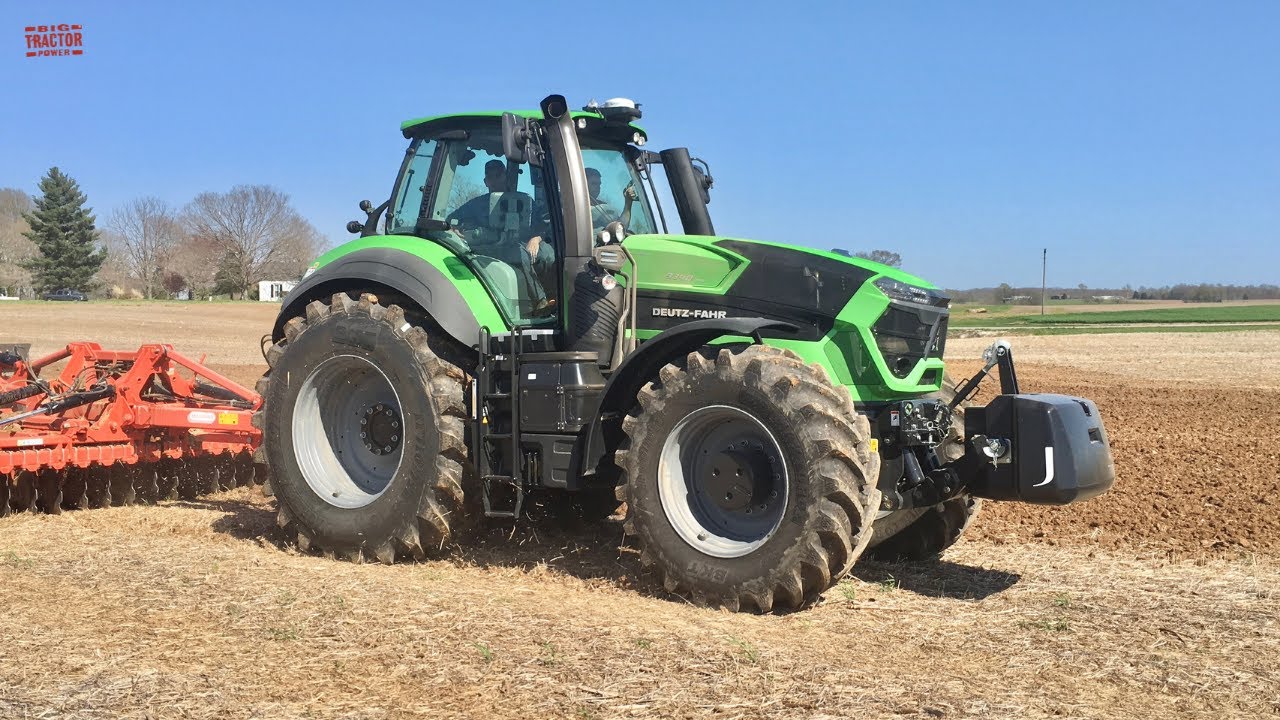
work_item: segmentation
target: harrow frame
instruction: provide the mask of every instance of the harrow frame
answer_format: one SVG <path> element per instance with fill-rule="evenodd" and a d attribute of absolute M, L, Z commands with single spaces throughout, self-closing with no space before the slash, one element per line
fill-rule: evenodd
<path fill-rule="evenodd" d="M 24 396 L 0 408 L 0 486 L 7 497 L 23 483 L 44 486 L 56 475 L 61 486 L 78 475 L 77 469 L 97 468 L 138 478 L 143 485 L 155 487 L 156 473 L 142 473 L 141 468 L 154 467 L 171 491 L 184 484 L 182 474 L 195 476 L 202 492 L 249 482 L 263 474 L 252 465 L 252 453 L 261 445 L 261 431 L 253 426 L 252 417 L 263 403 L 259 395 L 164 344 L 147 344 L 134 351 L 109 351 L 92 342 L 77 342 L 31 362 L 8 356 L 9 362 L 0 365 L 0 396 Z M 127 498 L 161 499 L 170 492 L 147 493 L 144 487 Z M 40 378 L 41 372 L 63 361 L 67 362 L 54 378 Z"/>

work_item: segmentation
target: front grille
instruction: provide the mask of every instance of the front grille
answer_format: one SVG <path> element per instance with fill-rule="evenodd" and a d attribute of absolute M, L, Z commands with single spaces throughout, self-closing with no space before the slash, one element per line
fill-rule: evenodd
<path fill-rule="evenodd" d="M 872 328 L 872 333 L 890 371 L 895 377 L 905 378 L 912 372 L 919 361 L 927 357 L 942 357 L 944 350 L 949 311 L 944 308 L 893 302 Z"/>

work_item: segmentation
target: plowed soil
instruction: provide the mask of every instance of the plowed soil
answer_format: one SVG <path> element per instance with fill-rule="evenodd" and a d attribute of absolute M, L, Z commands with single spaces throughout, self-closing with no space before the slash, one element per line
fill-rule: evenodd
<path fill-rule="evenodd" d="M 785 616 L 734 615 L 692 607 L 668 596 L 620 545 L 617 525 L 566 528 L 536 523 L 491 526 L 453 552 L 420 564 L 363 567 L 301 554 L 276 530 L 271 500 L 245 488 L 198 502 L 0 518 L 0 718 L 546 717 L 1241 718 L 1280 717 L 1280 449 L 1280 331 L 1016 338 L 1023 389 L 1093 397 L 1106 420 L 1119 475 L 1115 488 L 1095 501 L 1059 508 L 989 503 L 970 533 L 938 563 L 895 566 L 865 562 L 815 606 Z M 249 385 L 263 370 L 257 340 L 271 325 L 273 305 L 108 304 L 62 305 L 0 304 L 0 341 L 34 341 L 37 353 L 80 338 L 126 347 L 148 339 L 169 342 Z M 971 373 L 985 340 L 953 340 L 948 349 L 954 375 Z"/>
<path fill-rule="evenodd" d="M 1001 543 L 1035 540 L 1046 543 L 1088 544 L 1140 553 L 1153 551 L 1191 557 L 1205 552 L 1280 551 L 1280 331 L 1254 331 L 1207 336 L 1188 333 L 1016 338 L 1014 344 L 1022 389 L 1085 396 L 1097 401 L 1110 439 L 1117 468 L 1117 483 L 1111 491 L 1093 501 L 1062 507 L 1043 507 L 988 502 L 974 534 Z M 951 371 L 963 377 L 980 367 L 973 359 L 990 340 L 959 340 L 950 345 Z M 976 400 L 980 403 L 997 389 L 993 381 Z M 1062 364 L 1043 364 L 1046 357 L 1058 359 Z"/>

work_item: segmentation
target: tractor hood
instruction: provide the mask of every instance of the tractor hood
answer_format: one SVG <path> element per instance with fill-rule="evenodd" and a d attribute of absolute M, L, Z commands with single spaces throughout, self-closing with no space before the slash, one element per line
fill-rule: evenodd
<path fill-rule="evenodd" d="M 641 333 L 654 334 L 693 320 L 754 317 L 787 322 L 800 329 L 795 336 L 773 338 L 769 342 L 797 351 L 810 362 L 822 362 L 833 370 L 836 382 L 855 387 L 854 396 L 861 399 L 931 393 L 940 387 L 950 298 L 922 279 L 878 263 L 798 246 L 715 236 L 634 235 L 625 244 L 638 263 L 637 320 Z"/>
<path fill-rule="evenodd" d="M 935 286 L 922 279 L 878 263 L 804 247 L 734 238 L 681 235 L 632 235 L 625 242 L 639 263 L 640 295 L 662 300 L 714 303 L 729 311 L 728 317 L 753 313 L 768 317 L 787 316 L 830 327 L 831 321 L 845 312 L 854 296 L 863 291 L 885 300 L 902 299 L 945 308 L 948 300 Z"/>

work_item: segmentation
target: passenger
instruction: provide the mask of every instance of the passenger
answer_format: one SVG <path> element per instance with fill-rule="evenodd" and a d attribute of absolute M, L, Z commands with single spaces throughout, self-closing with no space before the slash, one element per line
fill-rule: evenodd
<path fill-rule="evenodd" d="M 606 201 L 600 198 L 602 187 L 601 172 L 593 168 L 587 167 L 586 174 L 591 205 L 593 234 L 597 234 L 612 221 L 620 221 L 624 228 L 629 226 L 633 202 L 638 199 L 638 193 L 630 182 L 623 190 L 624 202 L 624 207 L 621 214 Z"/>

